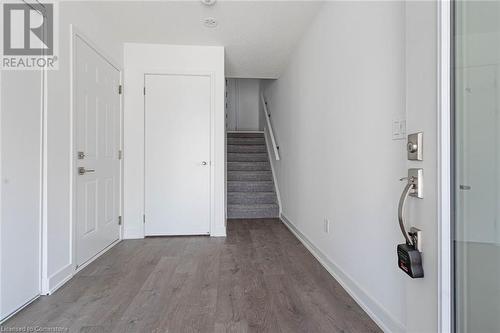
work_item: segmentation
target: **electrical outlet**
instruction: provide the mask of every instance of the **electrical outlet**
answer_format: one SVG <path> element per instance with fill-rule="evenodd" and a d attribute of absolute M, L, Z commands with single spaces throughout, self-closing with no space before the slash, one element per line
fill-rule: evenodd
<path fill-rule="evenodd" d="M 325 217 L 324 222 L 324 232 L 328 234 L 330 231 L 330 222 L 327 217 L 326 219 Z"/>

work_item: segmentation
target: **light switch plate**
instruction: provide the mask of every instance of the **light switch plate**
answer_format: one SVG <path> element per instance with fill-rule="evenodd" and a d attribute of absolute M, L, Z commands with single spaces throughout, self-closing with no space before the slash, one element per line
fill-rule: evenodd
<path fill-rule="evenodd" d="M 392 121 L 392 139 L 395 140 L 404 140 L 406 137 L 406 119 L 401 117 L 402 118 L 394 118 Z"/>

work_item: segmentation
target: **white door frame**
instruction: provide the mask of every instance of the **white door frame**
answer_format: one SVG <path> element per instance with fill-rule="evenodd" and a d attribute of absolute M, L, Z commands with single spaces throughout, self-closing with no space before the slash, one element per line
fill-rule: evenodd
<path fill-rule="evenodd" d="M 215 108 L 215 73 L 210 71 L 187 71 L 172 69 L 148 69 L 143 72 L 143 85 L 146 89 L 146 77 L 147 75 L 194 76 L 205 76 L 210 78 L 210 145 L 210 159 L 209 163 L 210 169 L 210 182 L 209 180 L 210 188 L 210 214 L 209 233 L 211 236 L 216 229 L 215 225 L 215 209 L 216 211 L 215 202 L 215 170 L 214 166 L 215 156 L 215 118 L 214 114 Z M 143 214 L 145 217 L 145 209 L 146 191 L 145 186 L 146 182 L 145 155 L 143 157 L 143 168 L 144 172 L 143 177 Z M 145 94 L 143 94 L 143 109 L 144 131 L 144 140 L 143 145 L 144 153 L 146 146 L 145 134 L 146 128 L 146 101 L 147 89 Z M 146 219 L 147 224 L 147 216 Z"/>
<path fill-rule="evenodd" d="M 438 240 L 438 318 L 439 332 L 451 332 L 453 315 L 452 300 L 452 252 L 451 199 L 452 173 L 451 166 L 452 142 L 451 138 L 452 132 L 452 84 L 451 80 L 452 52 L 452 5 L 450 0 L 443 0 L 438 2 L 438 78 L 438 112 L 437 117 L 438 141 Z"/>
<path fill-rule="evenodd" d="M 71 131 L 70 134 L 71 147 L 70 166 L 70 175 L 71 179 L 70 184 L 70 217 L 71 261 L 71 265 L 74 270 L 73 275 L 98 258 L 123 239 L 123 221 L 119 228 L 119 239 L 111 244 L 83 265 L 76 267 L 76 223 L 77 219 L 75 206 L 76 198 L 76 183 L 78 175 L 76 171 L 77 156 L 76 137 L 76 115 L 75 117 L 76 103 L 75 99 L 76 93 L 76 88 L 74 83 L 76 71 L 75 61 L 76 53 L 76 38 L 80 38 L 119 72 L 120 78 L 120 85 L 122 85 L 123 79 L 123 70 L 109 57 L 77 28 L 71 24 L 71 45 L 70 49 L 71 69 L 71 76 L 70 80 L 71 86 L 71 92 L 70 101 L 71 105 L 70 120 Z M 119 213 L 123 218 L 123 157 L 120 161 L 120 180 L 119 184 L 120 188 L 119 209 Z M 120 117 L 119 123 L 120 135 L 120 149 L 123 153 L 123 93 L 120 97 L 119 111 Z"/>

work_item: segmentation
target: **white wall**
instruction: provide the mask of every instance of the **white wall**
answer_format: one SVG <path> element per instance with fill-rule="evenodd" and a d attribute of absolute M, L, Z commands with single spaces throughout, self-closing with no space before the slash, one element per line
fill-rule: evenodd
<path fill-rule="evenodd" d="M 404 242 L 397 223 L 397 204 L 404 185 L 398 179 L 406 175 L 405 141 L 392 141 L 392 118 L 403 116 L 405 80 L 404 71 L 404 4 L 400 2 L 332 2 L 326 4 L 297 47 L 285 71 L 279 79 L 270 83 L 265 91 L 280 148 L 281 160 L 274 163 L 281 195 L 283 215 L 320 252 L 334 273 L 386 331 L 404 331 L 407 324 L 406 304 L 413 300 L 407 300 L 405 288 L 409 278 L 397 267 L 396 245 Z M 330 234 L 324 232 L 324 218 L 330 219 Z"/>
<path fill-rule="evenodd" d="M 231 120 L 228 125 L 228 130 L 236 131 L 255 131 L 259 130 L 259 126 L 260 84 L 260 79 L 228 79 L 228 85 L 227 85 L 229 101 L 227 109 L 228 117 Z"/>
<path fill-rule="evenodd" d="M 71 197 L 71 133 L 70 72 L 70 25 L 73 24 L 104 52 L 117 63 L 121 66 L 122 60 L 122 47 L 112 36 L 113 29 L 110 23 L 98 20 L 93 12 L 87 8 L 87 4 L 80 2 L 60 2 L 59 23 L 59 70 L 49 71 L 48 75 L 47 150 L 47 230 L 47 269 L 42 279 L 45 292 L 53 290 L 73 274 L 75 268 L 72 256 Z"/>
<path fill-rule="evenodd" d="M 211 227 L 211 236 L 222 236 L 226 235 L 225 224 L 225 121 L 224 100 L 224 48 L 215 46 L 210 47 L 149 44 L 125 43 L 124 50 L 125 80 L 124 85 L 125 92 L 124 157 L 124 238 L 144 238 L 143 214 L 144 210 L 144 101 L 143 90 L 145 73 L 185 72 L 189 73 L 204 72 L 214 73 L 214 102 L 215 108 L 212 118 L 214 129 L 213 137 L 215 150 L 212 165 L 214 169 L 214 195 L 213 199 L 215 203 L 214 222 Z"/>
<path fill-rule="evenodd" d="M 381 326 L 388 331 L 433 332 L 438 331 L 437 172 L 437 34 L 437 2 L 410 2 L 359 2 L 327 3 L 298 46 L 286 71 L 278 81 L 270 84 L 266 91 L 282 158 L 276 165 L 284 215 L 321 255 L 334 273 Z M 403 241 L 397 226 L 396 208 L 403 184 L 396 180 L 410 167 L 424 167 L 424 200 L 410 199 L 408 210 L 408 223 L 423 230 L 423 254 L 425 279 L 412 280 L 397 268 L 395 246 Z M 408 133 L 424 131 L 424 162 L 407 162 L 403 141 L 390 141 L 390 120 L 406 110 Z M 332 223 L 330 235 L 322 231 L 324 217 L 328 217 Z M 368 256 L 361 249 L 369 251 Z"/>

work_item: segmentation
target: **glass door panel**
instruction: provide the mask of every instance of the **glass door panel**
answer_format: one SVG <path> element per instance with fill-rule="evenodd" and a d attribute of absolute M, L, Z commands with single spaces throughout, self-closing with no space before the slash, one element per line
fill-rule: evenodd
<path fill-rule="evenodd" d="M 454 72 L 455 76 L 454 83 L 454 139 L 455 148 L 454 213 L 454 318 L 456 332 L 487 333 L 500 332 L 500 176 L 500 92 L 498 83 L 500 78 L 500 1 L 455 1 L 454 12 Z"/>

